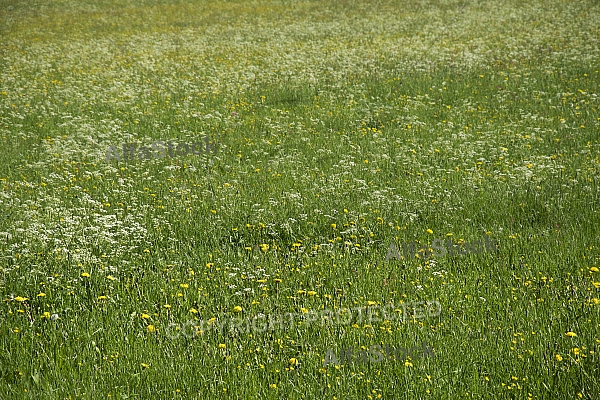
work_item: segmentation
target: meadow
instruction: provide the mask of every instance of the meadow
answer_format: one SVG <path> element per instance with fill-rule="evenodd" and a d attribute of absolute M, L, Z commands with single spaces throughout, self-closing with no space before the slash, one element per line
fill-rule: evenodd
<path fill-rule="evenodd" d="M 52 0 L 0 0 L 0 399 L 458 399 L 600 399 L 600 98 L 600 6 L 597 1 L 301 0 Z M 325 363 L 329 351 L 411 348 L 425 343 L 435 356 Z M 149 149 L 155 143 L 206 143 L 215 151 L 133 157 L 107 157 L 123 144 Z M 424 257 L 441 238 L 457 244 L 496 243 L 497 250 Z M 323 310 L 386 309 L 395 316 L 339 323 Z M 205 326 L 231 320 L 273 319 L 277 325 L 256 329 L 232 324 L 208 333 Z M 439 304 L 442 312 L 409 316 L 401 304 Z M 276 318 L 288 314 L 317 316 L 310 325 L 298 318 L 284 324 Z M 422 252 L 405 258 L 403 244 Z M 392 243 L 399 257 L 387 257 Z"/>

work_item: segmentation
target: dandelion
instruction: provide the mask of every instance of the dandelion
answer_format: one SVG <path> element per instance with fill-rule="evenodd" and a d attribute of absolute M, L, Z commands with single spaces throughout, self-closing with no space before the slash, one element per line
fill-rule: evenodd
<path fill-rule="evenodd" d="M 221 349 L 225 349 L 226 347 L 226 345 L 222 343 L 218 345 L 218 348 Z"/>
<path fill-rule="evenodd" d="M 599 272 L 599 269 L 596 267 L 591 267 L 590 270 L 592 272 Z"/>
<path fill-rule="evenodd" d="M 150 332 L 151 333 L 155 331 L 155 329 L 154 325 L 148 325 L 147 329 L 149 333 Z"/>
<path fill-rule="evenodd" d="M 317 294 L 317 292 L 315 291 L 309 291 L 306 293 L 310 296 L 313 296 Z"/>
<path fill-rule="evenodd" d="M 233 310 L 235 313 L 239 313 L 242 312 L 242 307 L 240 306 L 235 306 L 233 309 Z"/>
<path fill-rule="evenodd" d="M 26 298 L 19 296 L 18 296 L 13 299 L 19 302 L 23 302 L 29 300 L 29 298 Z"/>
<path fill-rule="evenodd" d="M 298 360 L 295 358 L 290 358 L 289 363 L 292 365 L 296 365 L 298 364 Z"/>
<path fill-rule="evenodd" d="M 566 335 L 566 336 L 573 337 L 577 337 L 577 334 L 573 332 L 569 331 L 571 332 L 567 332 Z"/>
<path fill-rule="evenodd" d="M 144 313 L 140 316 L 140 318 L 146 320 L 144 319 L 149 319 L 150 317 L 148 314 Z"/>
<path fill-rule="evenodd" d="M 555 359 L 559 362 L 563 360 L 563 357 L 559 354 L 558 353 L 555 357 Z"/>
<path fill-rule="evenodd" d="M 43 293 L 40 293 L 36 296 L 39 297 L 45 297 L 46 295 L 46 294 L 42 292 Z"/>
<path fill-rule="evenodd" d="M 434 233 L 433 230 L 429 229 L 427 229 L 427 233 L 432 234 Z"/>
<path fill-rule="evenodd" d="M 106 300 L 107 298 L 107 296 L 102 295 L 98 297 L 98 300 Z"/>
<path fill-rule="evenodd" d="M 145 363 L 141 363 L 141 366 L 144 368 L 148 368 L 151 366 Z"/>
<path fill-rule="evenodd" d="M 180 287 L 185 289 L 186 288 L 190 287 L 189 286 L 188 284 L 183 283 L 179 285 L 181 286 Z"/>
<path fill-rule="evenodd" d="M 51 315 L 49 312 L 44 312 L 42 316 L 40 317 L 43 318 L 50 319 Z"/>
<path fill-rule="evenodd" d="M 85 277 L 90 277 L 90 274 L 86 272 L 82 272 L 84 273 L 81 273 L 81 277 L 87 278 Z"/>

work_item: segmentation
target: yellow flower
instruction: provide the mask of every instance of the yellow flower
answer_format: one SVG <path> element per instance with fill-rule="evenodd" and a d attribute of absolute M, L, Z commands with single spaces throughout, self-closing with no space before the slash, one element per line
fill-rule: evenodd
<path fill-rule="evenodd" d="M 218 348 L 221 349 L 225 349 L 226 347 L 226 345 L 221 343 L 221 344 L 218 345 Z"/>
<path fill-rule="evenodd" d="M 51 316 L 49 312 L 44 312 L 41 318 L 44 318 L 49 319 Z"/>
<path fill-rule="evenodd" d="M 278 278 L 276 278 L 275 277 L 274 282 L 278 283 L 282 282 L 282 280 Z"/>
<path fill-rule="evenodd" d="M 233 309 L 233 311 L 237 313 L 242 312 L 242 307 L 240 306 L 235 306 Z"/>
<path fill-rule="evenodd" d="M 429 234 L 433 234 L 433 230 L 429 229 L 427 229 L 427 231 Z"/>
<path fill-rule="evenodd" d="M 269 248 L 269 245 L 267 244 L 260 244 L 260 248 L 262 252 L 267 252 Z"/>
<path fill-rule="evenodd" d="M 306 308 L 301 308 L 301 312 L 305 314 L 309 312 L 308 311 Z"/>
<path fill-rule="evenodd" d="M 275 384 L 270 384 L 270 388 L 276 389 L 277 387 L 277 385 Z"/>
<path fill-rule="evenodd" d="M 155 331 L 155 329 L 154 325 L 148 325 L 147 329 L 149 333 L 150 332 L 151 333 Z"/>
<path fill-rule="evenodd" d="M 291 358 L 289 361 L 289 363 L 293 365 L 297 365 L 298 364 L 298 360 L 295 358 Z"/>
<path fill-rule="evenodd" d="M 333 223 L 330 225 L 332 229 L 336 229 L 337 225 L 334 223 Z"/>
<path fill-rule="evenodd" d="M 306 291 L 301 289 L 296 293 L 301 294 L 305 294 L 306 292 Z"/>
<path fill-rule="evenodd" d="M 315 291 L 308 291 L 307 294 L 311 296 L 315 295 L 318 293 Z"/>
<path fill-rule="evenodd" d="M 23 302 L 30 299 L 22 297 L 20 296 L 18 296 L 13 299 L 19 302 Z"/>
<path fill-rule="evenodd" d="M 107 298 L 106 296 L 102 295 L 98 297 L 98 300 L 106 300 Z"/>
<path fill-rule="evenodd" d="M 171 308 L 171 305 L 167 304 L 166 304 L 162 307 L 169 309 Z"/>
<path fill-rule="evenodd" d="M 567 331 L 566 336 L 572 337 L 576 337 L 577 335 L 576 333 L 572 332 L 568 332 Z"/>
<path fill-rule="evenodd" d="M 206 266 L 208 268 L 210 268 L 214 266 L 214 263 L 207 263 Z"/>
<path fill-rule="evenodd" d="M 144 363 L 141 363 L 141 366 L 145 368 L 149 368 L 149 365 Z"/>
<path fill-rule="evenodd" d="M 367 305 L 369 306 L 373 306 L 378 304 L 374 301 L 367 301 Z"/>
<path fill-rule="evenodd" d="M 179 285 L 181 286 L 180 287 L 185 289 L 186 288 L 190 287 L 189 286 L 188 284 L 183 283 Z"/>
<path fill-rule="evenodd" d="M 148 314 L 144 313 L 141 315 L 142 320 L 143 319 L 149 319 L 150 317 Z"/>
<path fill-rule="evenodd" d="M 106 277 L 108 279 L 112 281 L 116 280 L 116 278 L 110 275 Z"/>
<path fill-rule="evenodd" d="M 563 358 L 561 355 L 557 354 L 555 357 L 556 360 L 560 362 L 561 360 L 562 362 Z"/>
<path fill-rule="evenodd" d="M 39 297 L 45 297 L 46 295 L 46 294 L 42 292 L 43 293 L 40 293 L 36 296 Z"/>
<path fill-rule="evenodd" d="M 590 270 L 592 272 L 599 272 L 599 269 L 596 267 L 591 267 Z"/>
<path fill-rule="evenodd" d="M 86 272 L 83 272 L 81 275 L 81 277 L 90 277 L 90 274 Z"/>
<path fill-rule="evenodd" d="M 190 313 L 196 314 L 199 312 L 194 308 L 192 308 L 188 311 L 190 311 Z"/>

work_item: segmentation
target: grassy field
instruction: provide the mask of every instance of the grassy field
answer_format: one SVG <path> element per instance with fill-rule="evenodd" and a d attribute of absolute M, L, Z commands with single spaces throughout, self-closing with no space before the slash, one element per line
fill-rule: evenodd
<path fill-rule="evenodd" d="M 347 1 L 0 0 L 0 399 L 263 399 L 600 399 L 600 97 L 600 5 L 595 1 Z M 404 355 L 388 356 L 385 349 L 403 349 Z M 440 255 L 439 243 L 453 244 Z M 487 251 L 474 251 L 478 241 Z"/>

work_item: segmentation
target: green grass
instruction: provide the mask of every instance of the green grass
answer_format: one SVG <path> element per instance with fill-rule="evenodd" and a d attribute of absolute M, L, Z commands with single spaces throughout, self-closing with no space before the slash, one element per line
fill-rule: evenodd
<path fill-rule="evenodd" d="M 310 1 L 51 1 L 23 2 L 0 0 L 0 321 L 0 399 L 134 398 L 447 399 L 463 398 L 550 399 L 600 397 L 600 295 L 599 210 L 600 148 L 599 71 L 600 7 L 594 2 Z M 281 329 L 172 338 L 169 327 L 216 318 L 242 318 L 438 300 L 443 312 L 437 317 L 344 325 L 298 324 Z M 130 143 L 149 145 L 156 140 L 192 143 L 206 137 L 218 145 L 216 153 L 106 163 L 107 147 Z M 498 252 L 385 261 L 390 244 L 417 242 L 421 248 L 444 236 L 469 243 L 487 236 L 499 241 Z M 376 346 L 408 348 L 427 343 L 436 357 L 323 366 L 327 351 Z"/>

